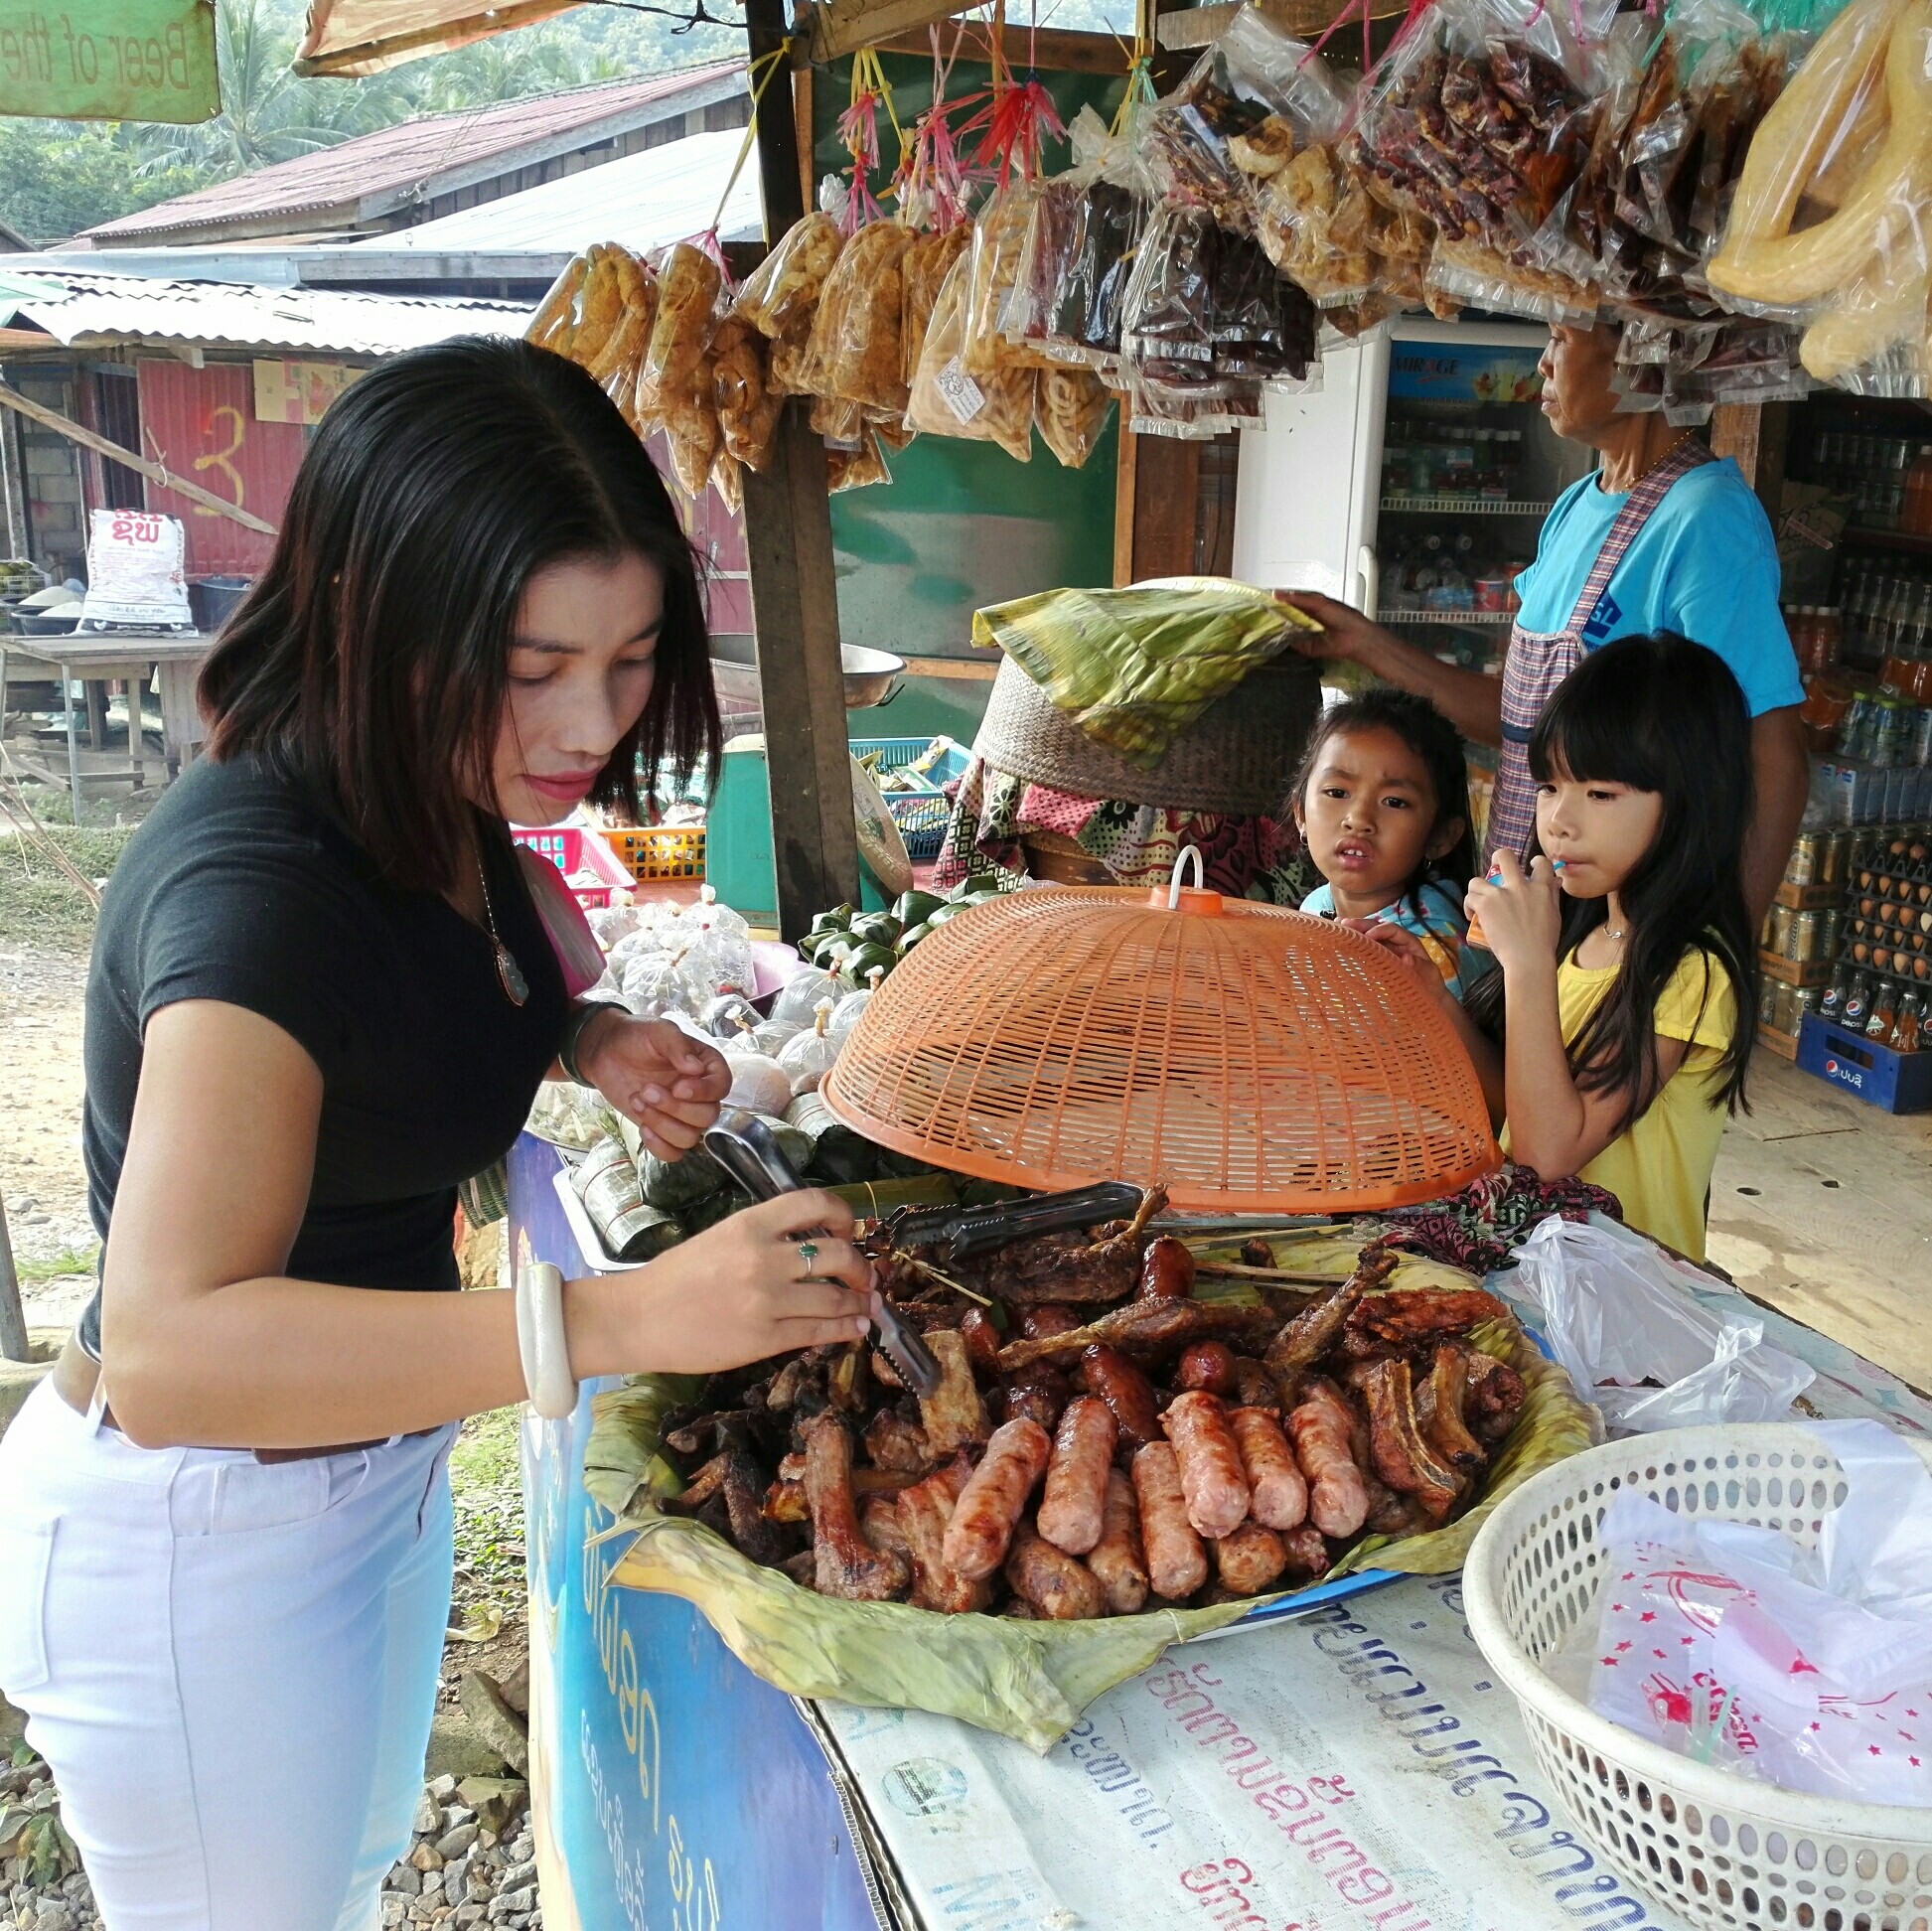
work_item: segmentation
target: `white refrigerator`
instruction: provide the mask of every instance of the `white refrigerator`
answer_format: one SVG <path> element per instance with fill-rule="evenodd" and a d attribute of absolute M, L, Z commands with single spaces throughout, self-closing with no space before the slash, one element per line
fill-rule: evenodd
<path fill-rule="evenodd" d="M 1510 579 L 1534 557 L 1540 525 L 1557 496 L 1588 468 L 1588 452 L 1556 436 L 1540 411 L 1537 364 L 1549 337 L 1543 328 L 1518 324 L 1445 324 L 1422 318 L 1386 322 L 1354 342 L 1327 346 L 1319 390 L 1266 392 L 1266 430 L 1244 432 L 1241 448 L 1233 566 L 1236 578 L 1265 587 L 1317 590 L 1354 605 L 1434 654 L 1476 669 L 1498 668 L 1516 604 Z"/>

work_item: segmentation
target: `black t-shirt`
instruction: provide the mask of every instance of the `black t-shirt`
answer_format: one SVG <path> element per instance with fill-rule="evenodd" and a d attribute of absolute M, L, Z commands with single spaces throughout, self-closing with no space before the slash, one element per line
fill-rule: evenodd
<path fill-rule="evenodd" d="M 148 1018 L 163 1006 L 189 999 L 225 1001 L 262 1015 L 293 1036 L 320 1068 L 324 1087 L 311 1195 L 286 1267 L 290 1276 L 369 1288 L 433 1289 L 459 1285 L 451 1236 L 457 1185 L 496 1162 L 514 1141 L 560 1040 L 569 1009 L 560 970 L 506 838 L 484 837 L 497 928 L 530 986 L 520 1009 L 504 994 L 489 938 L 441 897 L 389 885 L 340 822 L 295 781 L 252 758 L 218 764 L 203 759 L 165 794 L 126 847 L 104 894 L 86 994 L 84 1147 L 92 1222 L 104 1241 L 127 1144 Z M 98 1353 L 98 1293 L 83 1319 L 83 1340 Z"/>

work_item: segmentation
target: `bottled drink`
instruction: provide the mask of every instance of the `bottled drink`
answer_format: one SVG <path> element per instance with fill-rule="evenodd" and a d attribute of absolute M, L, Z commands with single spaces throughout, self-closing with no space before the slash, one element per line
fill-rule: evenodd
<path fill-rule="evenodd" d="M 1902 527 L 1912 533 L 1923 535 L 1932 534 L 1932 444 L 1920 444 L 1914 461 L 1907 475 Z"/>
<path fill-rule="evenodd" d="M 1869 1011 L 1864 1028 L 1866 1038 L 1882 1044 L 1889 1039 L 1897 1018 L 1897 989 L 1890 977 L 1880 978 L 1872 993 Z"/>
<path fill-rule="evenodd" d="M 1902 1054 L 1918 1051 L 1924 1005 L 1923 997 L 1919 991 L 1913 989 L 1904 995 L 1888 1040 L 1891 1049 Z"/>
<path fill-rule="evenodd" d="M 1841 1020 L 1846 1028 L 1856 1033 L 1863 1033 L 1868 1018 L 1871 1000 L 1871 981 L 1869 973 L 1856 972 L 1842 1007 Z"/>
<path fill-rule="evenodd" d="M 1841 964 L 1825 992 L 1819 1006 L 1820 1018 L 1835 1022 L 1842 1019 L 1850 992 L 1855 969 L 1850 966 Z"/>

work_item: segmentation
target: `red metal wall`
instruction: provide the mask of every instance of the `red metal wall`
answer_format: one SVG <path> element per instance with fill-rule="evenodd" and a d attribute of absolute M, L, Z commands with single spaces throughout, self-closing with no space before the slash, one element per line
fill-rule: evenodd
<path fill-rule="evenodd" d="M 254 419 L 252 371 L 248 365 L 208 365 L 198 370 L 176 361 L 155 359 L 138 363 L 140 416 L 146 453 L 172 472 L 271 522 L 278 524 L 305 445 L 302 425 L 262 422 Z M 188 574 L 255 573 L 267 563 L 273 539 L 151 483 L 146 486 L 147 508 L 181 518 L 186 530 Z"/>

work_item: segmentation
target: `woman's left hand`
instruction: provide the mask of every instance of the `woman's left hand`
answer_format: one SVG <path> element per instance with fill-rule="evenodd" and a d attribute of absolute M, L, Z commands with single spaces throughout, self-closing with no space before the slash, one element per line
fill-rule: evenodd
<path fill-rule="evenodd" d="M 576 1061 L 614 1108 L 637 1123 L 645 1147 L 662 1159 L 674 1162 L 690 1149 L 716 1119 L 732 1079 L 723 1055 L 668 1020 L 639 1019 L 613 1007 L 611 1017 L 592 1020 L 578 1044 Z"/>

